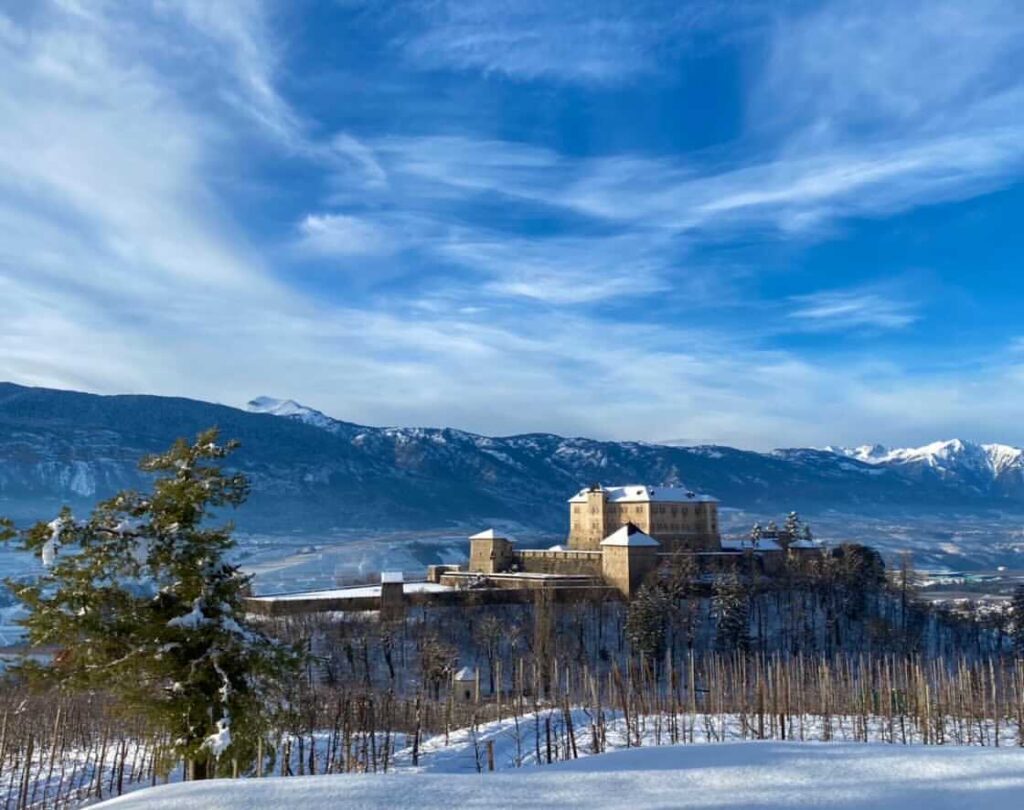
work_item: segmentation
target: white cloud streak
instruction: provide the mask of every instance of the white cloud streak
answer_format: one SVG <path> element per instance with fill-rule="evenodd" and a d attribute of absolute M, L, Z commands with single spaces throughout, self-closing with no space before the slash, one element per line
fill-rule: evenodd
<path fill-rule="evenodd" d="M 799 328 L 811 331 L 894 330 L 905 328 L 920 319 L 916 304 L 902 298 L 900 292 L 892 287 L 874 287 L 826 291 L 794 297 L 791 301 L 794 307 L 787 315 Z"/>
<path fill-rule="evenodd" d="M 391 238 L 384 228 L 372 222 L 353 216 L 337 214 L 308 214 L 300 224 L 300 248 L 311 253 L 328 256 L 382 255 L 390 253 L 399 247 L 396 239 Z"/>
<path fill-rule="evenodd" d="M 240 403 L 267 388 L 288 393 L 343 418 L 369 422 L 452 424 L 489 433 L 539 429 L 643 440 L 680 435 L 750 446 L 925 440 L 980 424 L 1015 426 L 1024 375 L 1013 360 L 999 359 L 986 368 L 915 373 L 904 363 L 855 358 L 841 366 L 769 349 L 729 332 L 627 315 L 597 317 L 588 307 L 663 293 L 686 299 L 686 241 L 763 228 L 790 239 L 851 216 L 873 216 L 979 192 L 1020 176 L 1020 122 L 1010 113 L 1015 87 L 1003 87 L 956 112 L 963 89 L 938 97 L 944 111 L 926 119 L 912 110 L 913 131 L 885 130 L 869 139 L 849 134 L 847 102 L 815 115 L 829 121 L 829 137 L 800 134 L 806 151 L 784 145 L 755 162 L 719 154 L 718 169 L 694 158 L 625 154 L 573 159 L 554 150 L 477 135 L 309 140 L 302 120 L 275 89 L 279 58 L 262 11 L 257 5 L 183 6 L 186 25 L 156 33 L 145 14 L 73 13 L 49 3 L 25 19 L 0 16 L 0 290 L 6 323 L 0 337 L 0 375 L 24 382 L 104 391 L 149 391 Z M 282 230 L 320 256 L 365 256 L 413 246 L 462 270 L 457 281 L 430 291 L 426 307 L 402 294 L 332 305 L 301 293 L 268 267 L 262 244 L 232 219 L 212 166 L 228 163 L 244 135 L 239 109 L 289 152 L 312 159 L 351 183 L 289 218 Z M 861 289 L 816 294 L 796 301 L 793 322 L 898 330 L 918 312 L 884 299 L 883 292 Z M 480 199 L 539 204 L 587 220 L 587 231 L 528 237 L 468 223 L 466 212 Z M 159 13 L 176 19 L 177 8 L 164 4 Z M 873 120 L 892 118 L 884 103 Z"/>
<path fill-rule="evenodd" d="M 492 0 L 444 0 L 440 2 L 415 0 L 396 4 L 400 13 L 415 23 L 395 41 L 408 60 L 417 66 L 496 73 L 521 81 L 543 79 L 561 83 L 618 84 L 661 71 L 659 56 L 680 51 L 695 34 L 708 31 L 726 20 L 742 20 L 758 7 L 749 3 L 667 3 L 656 0 L 594 0 L 581 4 L 567 3 L 555 4 L 538 0 L 505 3 Z"/>

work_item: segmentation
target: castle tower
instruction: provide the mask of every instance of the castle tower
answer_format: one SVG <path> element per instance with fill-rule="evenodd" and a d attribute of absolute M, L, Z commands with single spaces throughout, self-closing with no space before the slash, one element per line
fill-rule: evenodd
<path fill-rule="evenodd" d="M 599 543 L 602 554 L 602 574 L 607 583 L 615 587 L 627 598 L 634 597 L 645 579 L 657 566 L 660 543 L 631 523 L 627 523 Z"/>
<path fill-rule="evenodd" d="M 601 541 L 606 535 L 606 515 L 607 491 L 598 483 L 582 491 L 570 501 L 570 530 L 568 540 L 569 547 L 578 550 L 597 550 Z"/>
<path fill-rule="evenodd" d="M 405 615 L 404 584 L 404 577 L 402 572 L 386 571 L 381 573 L 380 608 L 380 616 L 383 621 L 394 621 L 403 619 Z"/>
<path fill-rule="evenodd" d="M 474 535 L 470 537 L 470 557 L 468 570 L 472 572 L 489 574 L 507 571 L 511 569 L 514 561 L 512 541 L 498 535 L 492 528 Z"/>

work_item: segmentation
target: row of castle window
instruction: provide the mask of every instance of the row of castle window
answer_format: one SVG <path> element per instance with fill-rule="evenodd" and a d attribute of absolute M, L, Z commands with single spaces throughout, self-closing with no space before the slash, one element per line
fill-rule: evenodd
<path fill-rule="evenodd" d="M 670 513 L 672 515 L 681 514 L 686 516 L 689 512 L 689 507 L 684 507 L 656 505 L 650 508 L 653 513 L 660 514 Z M 616 512 L 625 513 L 629 513 L 630 506 L 608 506 L 607 511 L 611 514 Z M 634 514 L 644 514 L 645 508 L 642 504 L 632 507 Z M 601 508 L 592 505 L 589 509 L 590 514 L 595 515 L 601 513 Z M 703 505 L 696 505 L 693 512 L 698 515 L 704 511 Z M 574 505 L 572 508 L 573 514 L 580 514 L 581 510 L 581 505 Z"/>

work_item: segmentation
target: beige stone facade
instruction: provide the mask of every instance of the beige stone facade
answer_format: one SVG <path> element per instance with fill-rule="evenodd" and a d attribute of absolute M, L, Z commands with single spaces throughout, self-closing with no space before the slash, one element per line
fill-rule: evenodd
<path fill-rule="evenodd" d="M 470 537 L 470 553 L 469 570 L 473 572 L 486 573 L 496 573 L 509 570 L 514 565 L 513 544 L 507 539 L 499 536 L 492 530 L 488 530 Z"/>
<path fill-rule="evenodd" d="M 601 542 L 602 566 L 602 577 L 607 584 L 614 587 L 628 599 L 636 595 L 644 581 L 659 564 L 660 543 L 631 523 L 627 523 Z"/>
<path fill-rule="evenodd" d="M 715 551 L 721 549 L 716 500 L 681 488 L 634 485 L 610 487 L 595 485 L 580 492 L 569 501 L 570 523 L 568 547 L 580 550 L 597 550 L 602 540 L 627 523 L 631 523 L 659 541 L 665 551 Z"/>

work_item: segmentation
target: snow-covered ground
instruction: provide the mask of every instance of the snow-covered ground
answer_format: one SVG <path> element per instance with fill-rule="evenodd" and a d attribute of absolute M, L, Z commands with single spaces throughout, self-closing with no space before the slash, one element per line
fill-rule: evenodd
<path fill-rule="evenodd" d="M 683 765 L 712 761 L 716 755 L 689 753 L 698 747 L 728 752 L 738 744 L 749 744 L 761 734 L 753 717 L 725 714 L 638 715 L 627 725 L 620 711 L 604 710 L 603 734 L 596 737 L 591 714 L 581 708 L 571 710 L 572 743 L 560 707 L 529 713 L 424 737 L 420 744 L 418 762 L 413 764 L 411 735 L 378 733 L 373 758 L 366 738 L 356 733 L 351 742 L 351 760 L 346 763 L 341 737 L 327 730 L 314 733 L 315 745 L 307 735 L 304 756 L 295 736 L 290 740 L 288 772 L 303 774 L 313 761 L 314 772 L 339 781 L 331 790 L 339 791 L 360 773 L 379 772 L 381 777 L 405 779 L 413 775 L 423 791 L 431 791 L 436 781 L 451 778 L 459 784 L 488 770 L 488 748 L 493 752 L 494 776 L 505 774 L 525 775 L 546 772 L 565 763 L 591 771 L 614 769 L 614 754 L 636 749 L 670 749 L 673 762 Z M 1020 737 L 1014 724 L 962 722 L 948 717 L 941 728 L 920 726 L 911 715 L 900 719 L 800 715 L 790 718 L 783 757 L 812 756 L 817 764 L 794 778 L 797 785 L 813 781 L 821 791 L 829 788 L 824 767 L 845 756 L 842 751 L 878 751 L 868 756 L 888 758 L 891 763 L 912 762 L 919 752 L 927 759 L 933 750 L 949 751 L 950 756 L 977 756 L 969 751 L 1016 751 L 1013 767 L 1024 766 L 1024 749 L 1017 747 Z M 79 749 L 68 750 L 58 770 L 52 771 L 46 749 L 37 749 L 31 794 L 43 799 L 73 793 L 93 796 L 90 787 L 101 783 L 106 798 L 114 782 L 117 765 L 108 757 L 98 780 L 95 761 Z M 136 772 L 136 749 L 129 745 L 130 772 L 126 772 L 124 791 L 137 793 L 150 785 L 150 773 L 144 768 Z M 264 761 L 272 785 L 285 768 L 281 747 Z M 191 803 L 182 798 L 180 807 L 235 807 L 203 798 Z M 780 731 L 769 722 L 762 730 L 768 740 L 756 743 L 759 747 L 770 746 Z M 180 763 L 167 775 L 172 785 L 182 778 Z M 924 740 L 943 739 L 941 746 L 924 747 Z M 287 778 L 301 790 L 304 776 Z M 254 807 L 275 806 L 271 797 L 265 805 L 258 796 Z M 836 748 L 836 755 L 816 751 L 820 748 Z M 906 774 L 914 777 L 916 764 Z M 378 790 L 391 790 L 385 782 Z M 396 798 L 396 807 L 406 806 Z M 135 803 L 127 807 L 148 807 Z"/>
<path fill-rule="evenodd" d="M 140 791 L 96 806 L 121 810 L 237 810 L 295 807 L 311 810 L 341 807 L 352 808 L 541 808 L 558 807 L 597 810 L 630 807 L 658 810 L 662 808 L 733 808 L 775 810 L 812 807 L 908 810 L 1016 810 L 1024 805 L 1024 749 L 965 748 L 840 744 L 749 742 L 631 749 L 547 766 L 480 774 L 374 774 L 228 780 L 174 784 Z"/>
<path fill-rule="evenodd" d="M 309 536 L 239 535 L 235 557 L 245 572 L 254 575 L 255 593 L 262 594 L 307 590 L 327 590 L 354 581 L 379 583 L 379 571 L 394 570 L 422 577 L 428 564 L 463 562 L 468 554 L 468 533 L 440 532 L 370 532 L 340 531 L 327 536 Z"/>
<path fill-rule="evenodd" d="M 366 585 L 326 590 L 302 591 L 292 593 L 272 594 L 256 598 L 262 601 L 283 601 L 329 599 L 379 598 L 381 594 L 381 585 Z M 452 587 L 424 581 L 404 583 L 403 593 L 436 593 L 454 591 Z"/>

